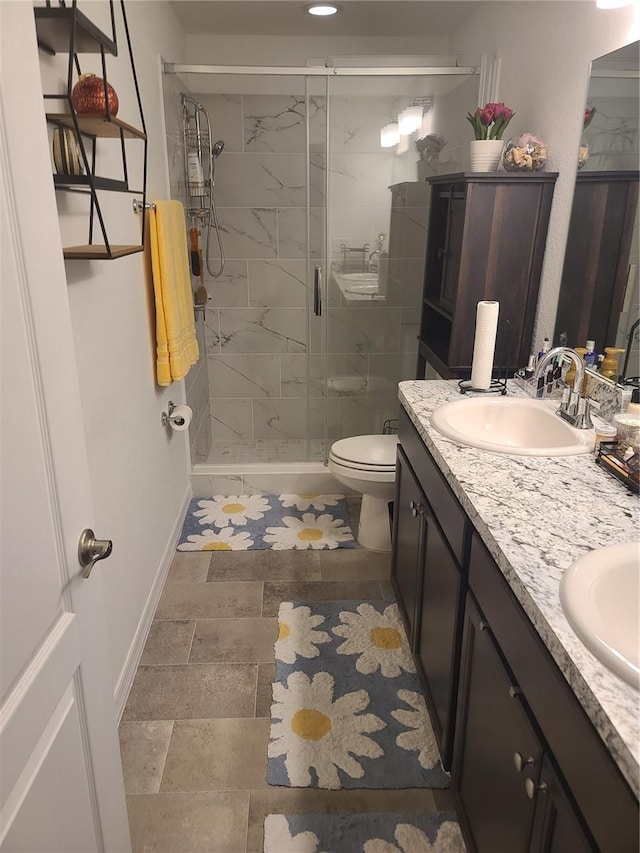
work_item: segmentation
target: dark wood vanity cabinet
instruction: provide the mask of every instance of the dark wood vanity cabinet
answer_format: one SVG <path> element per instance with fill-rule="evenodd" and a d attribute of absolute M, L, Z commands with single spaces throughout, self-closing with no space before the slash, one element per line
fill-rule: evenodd
<path fill-rule="evenodd" d="M 461 633 L 461 610 L 465 585 L 461 567 L 462 553 L 467 521 L 453 494 L 432 461 L 428 458 L 423 444 L 402 409 L 400 419 L 400 434 L 403 445 L 398 451 L 394 529 L 394 548 L 391 579 L 405 624 L 417 669 L 425 690 L 444 766 L 448 768 L 451 764 L 457 692 L 458 652 Z M 442 525 L 446 525 L 457 540 L 454 550 Z"/>
<path fill-rule="evenodd" d="M 463 703 L 460 708 L 460 725 L 458 729 L 454 772 L 462 819 L 474 850 L 496 853 L 559 852 L 586 853 L 595 849 L 582 828 L 580 818 L 544 750 L 517 680 L 504 663 L 488 622 L 470 594 L 466 603 L 460 686 Z"/>
<path fill-rule="evenodd" d="M 580 172 L 577 176 L 558 305 L 554 338 L 566 331 L 569 346 L 584 346 L 588 339 L 595 339 L 598 352 L 602 352 L 605 346 L 616 346 L 617 331 L 626 291 L 630 254 L 636 219 L 638 200 L 639 175 L 637 171 Z"/>
<path fill-rule="evenodd" d="M 428 709 L 445 767 L 450 769 L 458 814 L 468 848 L 475 853 L 638 853 L 638 802 L 601 739 L 477 533 L 404 409 L 401 407 L 393 539 L 392 582 L 407 629 L 417 669 L 424 685 Z"/>
<path fill-rule="evenodd" d="M 509 352 L 497 351 L 495 365 L 515 368 L 526 364 L 530 351 L 548 224 L 556 173 L 514 175 L 495 173 L 462 173 L 431 178 L 431 199 L 416 378 L 424 378 L 427 361 L 444 378 L 468 378 L 471 370 L 477 301 L 496 300 L 500 302 L 500 318 L 510 323 Z"/>

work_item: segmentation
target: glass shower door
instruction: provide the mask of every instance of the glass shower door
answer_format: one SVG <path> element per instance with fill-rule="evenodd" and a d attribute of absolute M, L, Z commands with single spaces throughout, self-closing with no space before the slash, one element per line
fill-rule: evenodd
<path fill-rule="evenodd" d="M 417 75 L 368 75 L 364 69 L 361 75 L 328 77 L 326 103 L 325 188 L 325 300 L 323 318 L 325 383 L 324 413 L 327 449 L 335 439 L 356 435 L 381 433 L 398 414 L 397 382 L 415 377 L 418 325 L 422 295 L 430 185 L 418 179 L 416 139 L 430 131 L 429 100 L 434 78 Z M 398 113 L 416 101 L 424 107 L 424 117 L 418 127 L 392 147 L 381 147 L 381 128 L 397 120 Z"/>

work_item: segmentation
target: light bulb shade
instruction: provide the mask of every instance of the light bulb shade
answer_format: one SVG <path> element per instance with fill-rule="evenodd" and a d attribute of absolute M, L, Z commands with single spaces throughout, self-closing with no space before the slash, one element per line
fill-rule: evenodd
<path fill-rule="evenodd" d="M 409 106 L 400 112 L 398 116 L 398 124 L 400 135 L 408 135 L 414 132 L 420 128 L 422 122 L 423 110 L 423 106 Z"/>
<path fill-rule="evenodd" d="M 339 10 L 339 6 L 332 3 L 318 3 L 306 6 L 306 10 L 309 14 L 317 16 L 330 16 L 336 14 Z"/>
<path fill-rule="evenodd" d="M 384 148 L 392 147 L 398 143 L 400 139 L 400 135 L 398 125 L 397 123 L 389 123 L 382 128 L 380 132 L 380 145 Z"/>

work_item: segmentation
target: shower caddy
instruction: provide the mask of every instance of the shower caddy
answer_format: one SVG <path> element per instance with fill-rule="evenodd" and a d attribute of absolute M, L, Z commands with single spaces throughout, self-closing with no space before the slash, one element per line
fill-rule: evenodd
<path fill-rule="evenodd" d="M 107 92 L 106 55 L 118 56 L 118 51 L 113 0 L 108 0 L 113 35 L 107 36 L 77 9 L 77 0 L 67 7 L 62 0 L 59 6 L 54 6 L 47 0 L 46 6 L 34 7 L 38 47 L 52 56 L 59 52 L 68 54 L 67 88 L 64 94 L 44 94 L 44 99 L 67 101 L 67 113 L 46 113 L 47 122 L 59 128 L 69 128 L 74 132 L 85 174 L 54 174 L 54 189 L 90 195 L 88 244 L 63 248 L 64 259 L 87 259 L 91 260 L 112 259 L 143 251 L 145 228 L 147 170 L 147 135 L 124 2 L 119 0 L 141 124 L 141 130 L 110 114 Z M 140 241 L 130 245 L 116 245 L 110 242 L 98 195 L 99 191 L 142 194 L 140 233 Z M 71 99 L 74 72 L 81 74 L 79 54 L 99 54 L 105 90 L 106 112 L 99 115 L 75 113 Z M 122 178 L 109 178 L 96 175 L 96 141 L 100 139 L 120 140 L 122 164 Z M 141 140 L 144 146 L 142 172 L 142 188 L 130 189 L 125 139 Z M 97 217 L 103 240 L 102 244 L 94 243 L 94 231 L 95 217 Z M 87 139 L 92 143 L 88 151 Z"/>
<path fill-rule="evenodd" d="M 207 110 L 192 96 L 181 93 L 183 136 L 183 146 L 187 213 L 194 225 L 190 233 L 200 236 L 195 226 L 197 220 L 202 230 L 206 229 L 206 246 L 204 256 L 204 263 L 210 275 L 217 278 L 224 270 L 224 251 L 221 238 L 214 197 L 215 163 L 224 147 L 224 140 L 213 142 L 211 123 Z M 209 254 L 212 228 L 215 229 L 220 255 L 219 266 L 216 273 L 209 268 Z M 201 257 L 195 268 L 192 262 L 192 275 L 202 275 L 202 254 L 196 237 L 190 249 Z"/>

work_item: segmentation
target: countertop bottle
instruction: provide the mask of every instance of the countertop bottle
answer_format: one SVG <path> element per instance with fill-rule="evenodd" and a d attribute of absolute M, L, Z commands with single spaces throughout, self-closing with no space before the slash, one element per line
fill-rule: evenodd
<path fill-rule="evenodd" d="M 621 348 L 611 347 L 605 347 L 604 351 L 605 355 L 599 370 L 602 376 L 617 381 L 619 370 L 617 356 L 626 350 Z"/>

